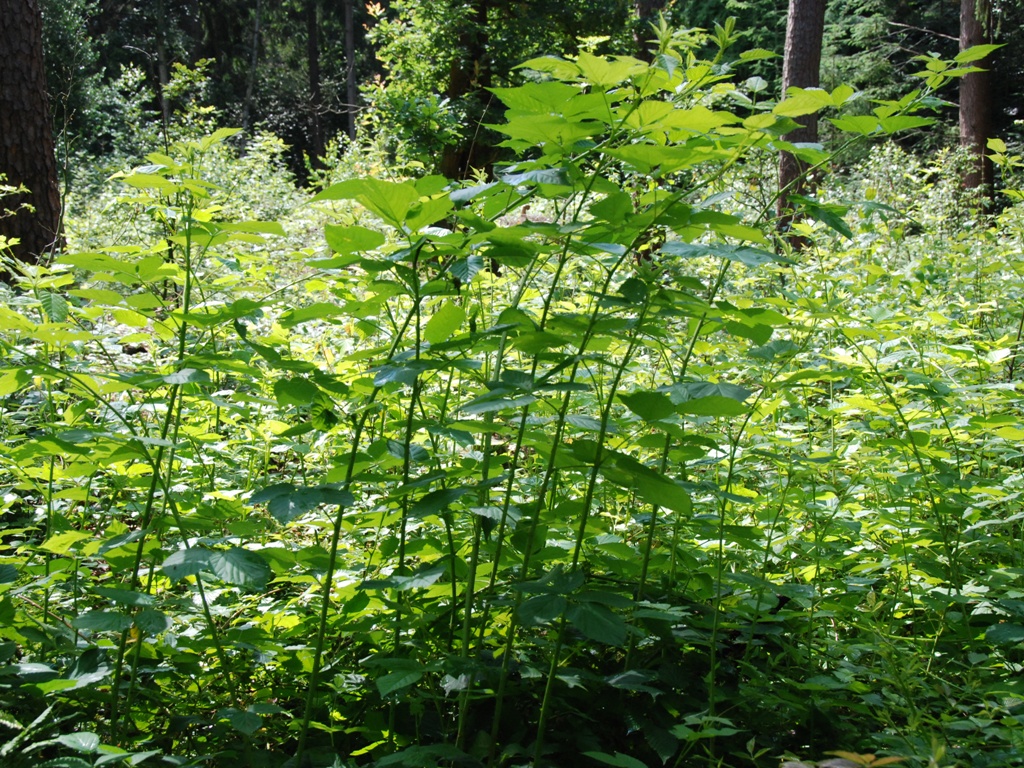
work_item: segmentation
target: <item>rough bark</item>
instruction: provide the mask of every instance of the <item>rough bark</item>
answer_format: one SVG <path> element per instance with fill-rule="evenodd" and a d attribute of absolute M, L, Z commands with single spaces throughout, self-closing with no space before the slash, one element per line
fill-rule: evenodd
<path fill-rule="evenodd" d="M 792 87 L 807 88 L 819 87 L 820 82 L 820 67 L 826 0 L 790 0 L 788 13 L 783 70 L 783 95 Z M 788 194 L 808 192 L 808 182 L 804 177 L 806 166 L 792 154 L 784 152 L 780 154 L 778 211 L 781 231 L 787 230 L 792 220 L 789 210 Z M 818 141 L 818 123 L 816 113 L 797 119 L 801 127 L 786 135 L 785 139 L 792 143 L 813 143 Z"/>
<path fill-rule="evenodd" d="M 959 114 L 960 144 L 972 153 L 974 159 L 963 178 L 963 187 L 970 189 L 986 186 L 991 189 L 993 174 L 992 162 L 986 156 L 988 138 L 991 134 L 991 89 L 990 62 L 988 58 L 974 64 L 984 70 L 968 74 L 961 79 Z M 991 42 L 991 8 L 988 0 L 961 0 L 960 35 L 960 50 Z"/>
<path fill-rule="evenodd" d="M 21 242 L 11 250 L 16 258 L 26 263 L 35 263 L 59 241 L 61 209 L 55 153 L 43 60 L 42 21 L 38 0 L 0 0 L 0 171 L 12 186 L 24 185 L 30 192 L 0 200 L 0 212 L 8 208 L 13 214 L 0 216 L 0 233 L 8 238 L 18 238 Z M 0 278 L 8 280 L 9 276 L 0 271 Z"/>

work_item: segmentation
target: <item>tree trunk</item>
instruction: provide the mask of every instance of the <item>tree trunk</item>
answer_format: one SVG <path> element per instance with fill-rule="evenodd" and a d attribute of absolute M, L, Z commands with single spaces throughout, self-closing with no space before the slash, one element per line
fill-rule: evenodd
<path fill-rule="evenodd" d="M 992 163 L 986 156 L 987 142 L 991 132 L 991 79 L 989 69 L 990 57 L 975 63 L 986 71 L 969 73 L 960 80 L 960 99 L 959 116 L 960 144 L 971 152 L 973 160 L 963 178 L 963 186 L 969 190 L 984 186 L 991 190 L 993 175 Z M 991 42 L 992 19 L 989 0 L 961 0 L 960 50 Z"/>
<path fill-rule="evenodd" d="M 637 20 L 634 27 L 634 39 L 637 55 L 644 60 L 650 60 L 651 56 L 649 40 L 651 36 L 650 23 L 654 21 L 657 14 L 664 10 L 667 0 L 634 0 L 634 4 Z"/>
<path fill-rule="evenodd" d="M 262 0 L 256 0 L 253 15 L 252 40 L 250 54 L 250 59 L 246 83 L 246 89 L 243 103 L 242 116 L 242 126 L 247 132 L 251 127 L 251 117 L 259 57 L 262 16 Z"/>
<path fill-rule="evenodd" d="M 822 0 L 790 0 L 787 19 L 782 86 L 784 96 L 790 87 L 809 88 L 819 87 L 820 82 L 820 66 L 826 2 Z M 792 193 L 803 193 L 809 189 L 808 181 L 803 177 L 807 166 L 791 154 L 784 152 L 780 154 L 778 211 L 780 232 L 787 231 L 793 219 L 787 196 Z M 797 119 L 802 126 L 783 137 L 791 143 L 814 143 L 818 141 L 818 124 L 816 115 L 809 115 Z M 790 240 L 796 247 L 803 247 L 802 239 Z"/>
<path fill-rule="evenodd" d="M 487 57 L 489 0 L 475 0 L 472 6 L 472 13 L 459 37 L 459 49 L 452 62 L 447 96 L 454 103 L 475 94 L 479 96 L 480 110 L 469 112 L 475 123 L 483 122 L 483 106 L 486 102 L 485 89 L 491 85 L 490 65 Z M 453 179 L 467 179 L 475 167 L 490 171 L 490 149 L 482 146 L 476 141 L 476 130 L 473 135 L 459 144 L 445 146 L 439 168 L 441 174 Z M 473 125 L 466 125 L 467 129 L 474 129 Z"/>
<path fill-rule="evenodd" d="M 42 18 L 37 0 L 0 0 L 0 172 L 11 186 L 24 185 L 29 193 L 0 199 L 0 214 L 7 208 L 13 213 L 0 216 L 0 235 L 21 241 L 12 250 L 14 257 L 26 263 L 35 263 L 60 240 L 61 205 L 58 184 L 57 168 L 43 61 Z M 10 280 L 10 276 L 0 268 L 0 279 Z"/>
<path fill-rule="evenodd" d="M 307 63 L 308 67 L 311 132 L 310 139 L 310 164 L 315 169 L 322 168 L 322 159 L 325 152 L 325 142 L 322 124 L 323 104 L 320 69 L 318 4 L 317 0 L 307 0 L 306 12 L 307 30 Z"/>
<path fill-rule="evenodd" d="M 346 86 L 347 131 L 350 139 L 354 140 L 356 136 L 356 119 L 358 103 L 358 89 L 356 77 L 356 55 L 353 0 L 343 0 L 343 4 L 345 32 Z"/>

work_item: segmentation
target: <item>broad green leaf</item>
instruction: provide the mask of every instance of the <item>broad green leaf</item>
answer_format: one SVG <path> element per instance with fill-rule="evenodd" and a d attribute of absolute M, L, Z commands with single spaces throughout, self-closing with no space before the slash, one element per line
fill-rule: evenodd
<path fill-rule="evenodd" d="M 40 548 L 57 555 L 67 554 L 76 549 L 76 545 L 84 541 L 91 539 L 93 537 L 79 531 L 70 530 L 52 536 L 40 545 Z"/>
<path fill-rule="evenodd" d="M 408 444 L 395 440 L 389 439 L 387 442 L 387 452 L 396 458 L 403 460 L 407 459 L 413 463 L 421 463 L 429 460 L 430 456 L 428 450 L 423 446 L 417 443 L 412 443 Z"/>
<path fill-rule="evenodd" d="M 366 581 L 360 584 L 360 589 L 392 589 L 398 591 L 404 591 L 429 587 L 438 581 L 448 570 L 445 565 L 427 565 L 411 575 L 392 575 L 384 579 Z"/>
<path fill-rule="evenodd" d="M 18 574 L 18 569 L 10 564 L 4 563 L 0 565 L 0 584 L 11 583 L 17 580 Z"/>
<path fill-rule="evenodd" d="M 198 384 L 209 384 L 211 380 L 209 375 L 206 371 L 189 368 L 184 368 L 174 373 L 166 375 L 161 377 L 165 383 L 173 385 Z"/>
<path fill-rule="evenodd" d="M 873 115 L 853 115 L 836 118 L 829 118 L 830 122 L 842 131 L 867 136 L 882 130 L 879 118 Z"/>
<path fill-rule="evenodd" d="M 138 607 L 151 606 L 155 604 L 155 599 L 153 595 L 142 593 L 136 591 L 114 588 L 96 587 L 91 591 L 98 596 L 118 604 Z"/>
<path fill-rule="evenodd" d="M 68 317 L 68 303 L 64 297 L 52 291 L 43 290 L 39 292 L 39 301 L 49 321 L 55 323 L 62 323 L 66 321 Z"/>
<path fill-rule="evenodd" d="M 628 629 L 626 622 L 620 617 L 603 605 L 592 603 L 579 603 L 571 606 L 568 611 L 567 618 L 574 627 L 588 638 L 608 645 L 617 646 L 623 645 L 627 639 Z"/>
<path fill-rule="evenodd" d="M 685 514 L 689 514 L 692 510 L 692 501 L 687 491 L 667 478 L 645 474 L 638 474 L 634 477 L 632 486 L 643 500 L 649 504 Z"/>
<path fill-rule="evenodd" d="M 447 218 L 455 206 L 448 196 L 432 197 L 422 200 L 411 208 L 405 223 L 409 230 L 417 232 L 423 228 Z"/>
<path fill-rule="evenodd" d="M 247 736 L 251 736 L 262 727 L 263 721 L 261 717 L 257 714 L 249 711 L 242 711 L 235 708 L 225 708 L 218 711 L 219 717 L 228 721 L 234 729 Z"/>
<path fill-rule="evenodd" d="M 589 52 L 583 51 L 579 55 L 576 61 L 581 77 L 597 88 L 608 89 L 618 85 L 627 79 L 646 70 L 648 65 L 634 58 L 623 56 L 608 58 L 595 56 Z"/>
<path fill-rule="evenodd" d="M 313 403 L 320 395 L 321 391 L 314 383 L 303 377 L 294 377 L 276 381 L 273 388 L 275 397 L 279 405 L 286 407 L 291 405 L 298 406 L 307 406 Z"/>
<path fill-rule="evenodd" d="M 280 524 L 284 524 L 322 505 L 332 505 L 350 508 L 354 503 L 354 499 L 350 493 L 329 485 L 310 487 L 297 487 L 289 483 L 279 483 L 267 487 L 254 493 L 249 500 L 251 504 L 267 504 L 270 512 Z"/>
<path fill-rule="evenodd" d="M 337 304 L 325 302 L 318 302 L 307 306 L 287 311 L 280 317 L 279 322 L 282 328 L 289 329 L 306 322 L 333 317 L 346 314 L 345 309 Z"/>
<path fill-rule="evenodd" d="M 313 201 L 338 200 L 350 199 L 355 200 L 374 213 L 387 223 L 396 228 L 401 229 L 412 206 L 418 202 L 420 194 L 412 182 L 392 182 L 369 178 L 347 180 L 331 186 L 314 196 Z"/>
<path fill-rule="evenodd" d="M 382 233 L 357 225 L 343 226 L 327 224 L 325 228 L 325 234 L 326 242 L 333 252 L 343 254 L 350 254 L 374 250 L 384 244 L 386 240 Z"/>
<path fill-rule="evenodd" d="M 1024 642 L 1024 625 L 1013 623 L 1000 623 L 991 626 L 985 631 L 985 640 L 996 645 L 1016 645 Z"/>
<path fill-rule="evenodd" d="M 543 624 L 556 620 L 566 609 L 569 603 L 564 596 L 556 594 L 538 594 L 530 597 L 522 601 L 517 610 L 518 617 L 526 626 Z"/>
<path fill-rule="evenodd" d="M 382 697 L 386 697 L 394 693 L 412 685 L 422 678 L 424 672 L 417 670 L 400 670 L 386 674 L 375 680 L 376 687 Z"/>
<path fill-rule="evenodd" d="M 450 338 L 462 325 L 467 317 L 464 309 L 450 301 L 446 301 L 441 306 L 432 316 L 423 329 L 424 338 L 432 344 L 437 344 Z"/>
<path fill-rule="evenodd" d="M 805 89 L 791 86 L 787 93 L 787 97 L 773 108 L 773 114 L 788 117 L 796 117 L 815 113 L 824 108 L 833 106 L 832 96 L 825 90 L 817 88 L 811 88 Z"/>
<path fill-rule="evenodd" d="M 962 51 L 954 57 L 953 61 L 959 64 L 969 64 L 983 59 L 987 57 L 996 50 L 1004 46 L 1001 44 L 984 44 L 974 46 Z"/>
<path fill-rule="evenodd" d="M 740 262 L 750 267 L 756 267 L 771 263 L 790 264 L 790 260 L 773 253 L 748 246 L 739 246 L 716 244 L 689 243 L 677 240 L 665 242 L 660 251 L 668 255 L 686 258 L 695 258 L 712 255 Z"/>
<path fill-rule="evenodd" d="M 541 82 L 527 82 L 518 87 L 504 88 L 497 87 L 488 89 L 493 93 L 510 109 L 522 112 L 532 112 L 541 114 L 560 113 L 568 102 L 580 94 L 579 88 L 554 80 L 548 80 Z"/>
<path fill-rule="evenodd" d="M 72 625 L 78 629 L 83 629 L 97 631 L 112 631 L 119 632 L 128 629 L 132 624 L 132 618 L 124 613 L 111 611 L 94 610 L 81 615 L 72 620 Z"/>
<path fill-rule="evenodd" d="M 262 588 L 273 574 L 267 561 L 256 552 L 235 546 L 227 550 L 218 550 L 211 553 L 209 559 L 211 571 L 220 579 L 230 584 L 241 586 L 253 586 Z"/>
<path fill-rule="evenodd" d="M 553 56 L 544 56 L 528 60 L 517 67 L 549 74 L 558 80 L 569 81 L 576 79 L 580 74 L 579 67 L 569 61 Z"/>
<path fill-rule="evenodd" d="M 99 736 L 93 732 L 81 731 L 70 734 L 63 734 L 57 737 L 57 741 L 63 745 L 78 752 L 91 754 L 96 752 L 99 748 L 101 742 Z"/>
<path fill-rule="evenodd" d="M 210 570 L 212 551 L 204 548 L 189 548 L 176 551 L 165 558 L 161 568 L 166 575 L 173 581 L 177 581 L 187 576 L 197 575 L 204 570 Z"/>
<path fill-rule="evenodd" d="M 429 492 L 416 502 L 410 510 L 410 514 L 417 517 L 423 517 L 437 514 L 445 509 L 466 493 L 470 492 L 468 488 L 446 488 Z"/>
<path fill-rule="evenodd" d="M 849 239 L 853 239 L 853 233 L 843 217 L 849 210 L 847 206 L 822 203 L 814 199 L 800 195 L 793 194 L 789 196 L 789 201 L 799 206 L 804 213 L 811 218 L 820 221 L 830 228 Z"/>
<path fill-rule="evenodd" d="M 151 608 L 145 608 L 136 614 L 134 622 L 141 632 L 148 636 L 157 636 L 169 630 L 173 624 L 171 618 L 161 611 Z"/>

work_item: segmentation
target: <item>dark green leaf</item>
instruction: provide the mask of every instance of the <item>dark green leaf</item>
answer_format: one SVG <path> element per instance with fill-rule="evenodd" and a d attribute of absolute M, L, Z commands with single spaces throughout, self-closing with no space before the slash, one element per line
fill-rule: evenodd
<path fill-rule="evenodd" d="M 254 586 L 262 588 L 271 577 L 272 572 L 268 562 L 256 552 L 248 550 L 236 546 L 226 550 L 219 550 L 211 553 L 209 560 L 210 564 L 210 569 L 218 578 L 230 584 L 241 586 Z"/>

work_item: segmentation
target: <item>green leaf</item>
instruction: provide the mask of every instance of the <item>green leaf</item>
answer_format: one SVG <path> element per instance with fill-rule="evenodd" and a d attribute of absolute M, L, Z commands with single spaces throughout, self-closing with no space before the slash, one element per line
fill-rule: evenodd
<path fill-rule="evenodd" d="M 220 579 L 230 584 L 241 586 L 254 586 L 262 588 L 272 575 L 271 567 L 258 553 L 235 546 L 227 550 L 219 550 L 211 553 L 209 560 L 210 564 L 210 570 Z"/>
<path fill-rule="evenodd" d="M 962 51 L 954 57 L 953 61 L 959 64 L 967 64 L 982 60 L 987 57 L 993 52 L 1004 46 L 1000 44 L 984 44 L 974 46 Z"/>
<path fill-rule="evenodd" d="M 171 385 L 200 384 L 209 384 L 211 380 L 209 375 L 206 371 L 189 368 L 184 368 L 174 373 L 170 374 L 161 377 L 164 382 Z"/>
<path fill-rule="evenodd" d="M 92 590 L 96 595 L 116 603 L 135 607 L 146 606 L 151 606 L 155 604 L 155 598 L 151 595 L 129 590 L 113 588 L 96 587 Z"/>
<path fill-rule="evenodd" d="M 385 237 L 382 233 L 357 225 L 343 226 L 327 224 L 325 228 L 325 240 L 333 252 L 341 254 L 350 254 L 374 250 L 387 242 Z"/>
<path fill-rule="evenodd" d="M 638 495 L 647 503 L 685 514 L 689 514 L 692 510 L 692 499 L 687 491 L 667 478 L 644 473 L 635 475 L 633 485 Z"/>
<path fill-rule="evenodd" d="M 97 734 L 90 732 L 85 731 L 69 734 L 64 734 L 57 737 L 56 741 L 75 751 L 90 754 L 94 753 L 99 749 L 100 743 L 100 738 Z"/>
<path fill-rule="evenodd" d="M 470 490 L 467 488 L 447 488 L 433 491 L 426 494 L 411 507 L 410 514 L 416 517 L 423 517 L 435 515 L 445 509 Z"/>
<path fill-rule="evenodd" d="M 531 596 L 521 602 L 516 612 L 520 620 L 526 625 L 539 625 L 548 623 L 560 617 L 569 604 L 566 598 L 557 594 L 540 594 Z"/>
<path fill-rule="evenodd" d="M 332 185 L 315 196 L 312 201 L 339 200 L 349 199 L 355 200 L 374 213 L 387 223 L 396 228 L 401 229 L 411 208 L 419 199 L 419 193 L 412 182 L 392 182 L 369 178 L 352 179 Z"/>
<path fill-rule="evenodd" d="M 1001 623 L 990 626 L 986 631 L 985 637 L 988 642 L 997 645 L 1015 645 L 1024 642 L 1024 626 L 1014 623 Z"/>
<path fill-rule="evenodd" d="M 570 607 L 567 614 L 568 619 L 573 626 L 588 638 L 607 645 L 620 646 L 624 644 L 627 638 L 628 628 L 625 621 L 606 607 L 599 604 L 589 602 L 576 604 Z"/>
<path fill-rule="evenodd" d="M 45 290 L 39 292 L 39 301 L 49 321 L 55 323 L 62 323 L 66 321 L 68 317 L 68 303 L 64 297 L 54 292 Z"/>
<path fill-rule="evenodd" d="M 311 405 L 322 393 L 314 383 L 303 377 L 295 377 L 287 379 L 280 379 L 276 381 L 273 388 L 275 397 L 279 405 L 286 407 L 290 405 L 301 406 Z"/>
<path fill-rule="evenodd" d="M 673 240 L 665 243 L 661 248 L 661 252 L 668 255 L 686 258 L 695 258 L 712 255 L 740 262 L 751 267 L 757 267 L 769 263 L 792 264 L 791 260 L 770 252 L 748 246 L 738 246 L 718 244 L 711 244 L 689 243 L 683 241 Z"/>
<path fill-rule="evenodd" d="M 279 322 L 282 328 L 289 329 L 306 322 L 333 317 L 345 314 L 345 309 L 338 304 L 323 302 L 318 302 L 307 306 L 287 311 L 280 316 Z"/>
<path fill-rule="evenodd" d="M 263 721 L 259 715 L 249 711 L 242 711 L 235 708 L 225 708 L 218 711 L 219 718 L 227 720 L 234 729 L 247 736 L 251 736 L 262 727 Z"/>
<path fill-rule="evenodd" d="M 173 624 L 172 619 L 160 610 L 149 608 L 145 608 L 135 616 L 135 624 L 141 632 L 148 636 L 157 636 L 169 630 Z"/>
<path fill-rule="evenodd" d="M 393 575 L 381 580 L 369 580 L 360 584 L 360 589 L 393 589 L 397 591 L 407 591 L 413 589 L 426 588 L 437 582 L 448 570 L 445 565 L 429 565 L 408 576 L 398 575 Z"/>
<path fill-rule="evenodd" d="M 97 631 L 112 631 L 119 632 L 128 629 L 132 624 L 132 618 L 124 613 L 111 611 L 94 610 L 81 615 L 72 620 L 72 625 L 76 628 Z"/>
<path fill-rule="evenodd" d="M 668 395 L 661 392 L 649 391 L 639 391 L 627 394 L 623 394 L 619 396 L 622 401 L 629 409 L 648 422 L 654 422 L 674 416 L 677 410 Z"/>
<path fill-rule="evenodd" d="M 333 505 L 348 507 L 354 505 L 354 499 L 350 493 L 329 485 L 310 487 L 297 487 L 289 483 L 279 483 L 267 487 L 253 494 L 249 500 L 251 504 L 267 504 L 271 514 L 280 524 L 286 524 L 303 514 L 323 505 Z"/>
<path fill-rule="evenodd" d="M 164 573 L 173 581 L 177 581 L 187 576 L 197 575 L 204 570 L 210 570 L 210 560 L 212 552 L 204 548 L 189 548 L 173 552 L 165 559 L 161 567 Z"/>
<path fill-rule="evenodd" d="M 464 309 L 450 301 L 445 301 L 426 324 L 423 330 L 423 337 L 432 344 L 438 344 L 450 338 L 462 325 L 467 317 Z"/>
<path fill-rule="evenodd" d="M 423 675 L 422 670 L 400 670 L 386 674 L 375 680 L 376 687 L 382 697 L 386 697 L 393 693 L 399 691 L 412 685 L 421 679 Z"/>
<path fill-rule="evenodd" d="M 791 194 L 788 198 L 790 202 L 800 206 L 801 210 L 810 218 L 820 221 L 838 233 L 849 239 L 853 239 L 853 233 L 843 217 L 849 210 L 847 206 L 820 203 L 816 200 L 801 195 Z"/>
<path fill-rule="evenodd" d="M 827 91 L 819 88 L 804 89 L 792 86 L 787 93 L 787 97 L 776 105 L 773 110 L 774 114 L 787 117 L 796 117 L 815 113 L 823 108 L 833 106 L 834 104 L 832 97 Z"/>

